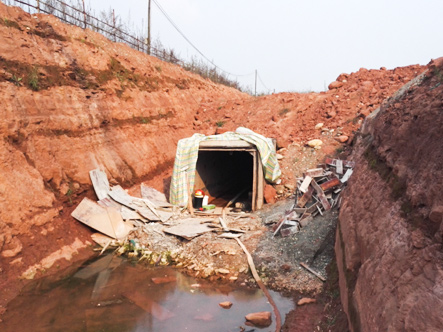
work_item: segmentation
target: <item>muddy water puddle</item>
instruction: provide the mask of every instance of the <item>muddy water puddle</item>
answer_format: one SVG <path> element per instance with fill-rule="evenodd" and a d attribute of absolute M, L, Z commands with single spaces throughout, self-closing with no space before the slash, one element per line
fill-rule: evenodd
<path fill-rule="evenodd" d="M 61 281 L 54 282 L 36 281 L 9 304 L 0 327 L 1 331 L 86 331 L 90 332 L 101 331 L 109 332 L 114 331 L 153 331 L 157 332 L 170 331 L 244 331 L 275 331 L 274 324 L 266 328 L 249 327 L 245 325 L 245 315 L 252 312 L 273 311 L 260 289 L 239 288 L 229 284 L 216 284 L 187 276 L 170 267 L 148 268 L 133 264 L 122 258 L 108 255 L 84 264 L 77 272 Z M 271 292 L 283 318 L 294 306 L 292 299 L 286 298 L 275 292 Z M 233 302 L 231 309 L 223 309 L 218 304 L 224 301 Z"/>

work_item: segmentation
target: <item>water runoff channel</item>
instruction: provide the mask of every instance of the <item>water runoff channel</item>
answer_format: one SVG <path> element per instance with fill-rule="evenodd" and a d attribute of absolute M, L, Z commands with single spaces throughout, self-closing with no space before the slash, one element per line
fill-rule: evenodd
<path fill-rule="evenodd" d="M 171 267 L 147 267 L 135 264 L 124 258 L 111 255 L 97 257 L 84 263 L 79 269 L 62 278 L 53 276 L 34 281 L 23 290 L 20 295 L 10 302 L 0 324 L 0 331 L 65 331 L 109 332 L 138 331 L 152 332 L 175 331 L 275 331 L 275 322 L 265 328 L 252 327 L 245 325 L 245 316 L 251 312 L 272 311 L 271 307 L 263 293 L 259 288 L 240 287 L 225 283 L 216 283 L 190 277 Z M 295 307 L 292 299 L 271 291 L 272 296 L 278 307 L 283 318 Z M 221 308 L 218 303 L 228 301 L 234 303 L 230 309 Z"/>

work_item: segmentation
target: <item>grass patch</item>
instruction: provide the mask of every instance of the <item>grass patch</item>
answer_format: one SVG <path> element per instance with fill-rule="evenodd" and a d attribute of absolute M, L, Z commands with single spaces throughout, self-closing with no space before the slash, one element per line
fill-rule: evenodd
<path fill-rule="evenodd" d="M 111 81 L 116 80 L 120 83 L 120 86 L 115 92 L 117 96 L 124 98 L 123 94 L 127 87 L 137 88 L 142 91 L 154 92 L 158 90 L 160 85 L 159 78 L 155 77 L 144 77 L 132 71 L 125 68 L 119 61 L 114 58 L 110 58 L 107 69 L 99 71 L 97 70 L 87 70 L 78 66 L 75 62 L 69 67 L 63 68 L 58 66 L 44 65 L 33 65 L 13 60 L 9 60 L 0 56 L 0 67 L 8 69 L 4 74 L 0 73 L 0 82 L 8 81 L 18 86 L 22 85 L 34 91 L 39 91 L 58 86 L 67 86 L 78 87 L 82 89 L 97 89 Z M 171 80 L 172 84 L 183 83 L 176 80 Z M 185 80 L 184 84 L 189 84 Z"/>
<path fill-rule="evenodd" d="M 223 127 L 226 122 L 224 121 L 217 121 L 215 124 L 216 126 L 220 128 Z"/>
<path fill-rule="evenodd" d="M 23 85 L 21 84 L 22 80 L 22 77 L 17 77 L 17 76 L 13 74 L 10 80 L 13 84 L 14 82 L 14 85 L 19 86 Z"/>
<path fill-rule="evenodd" d="M 443 72 L 440 68 L 436 67 L 435 69 L 434 67 L 434 76 L 441 82 L 443 82 Z"/>
<path fill-rule="evenodd" d="M 31 70 L 28 75 L 27 82 L 30 89 L 34 91 L 38 91 L 40 89 L 39 82 L 39 70 L 37 66 L 33 66 Z"/>
<path fill-rule="evenodd" d="M 19 30 L 22 31 L 21 27 L 20 26 L 16 21 L 10 20 L 6 18 L 2 18 L 4 19 L 0 19 L 0 25 L 3 25 L 10 28 L 14 28 Z"/>

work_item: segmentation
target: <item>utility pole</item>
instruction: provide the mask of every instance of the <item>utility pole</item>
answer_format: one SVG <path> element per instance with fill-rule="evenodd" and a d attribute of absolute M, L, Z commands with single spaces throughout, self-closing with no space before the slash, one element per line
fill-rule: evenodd
<path fill-rule="evenodd" d="M 255 70 L 255 96 L 257 96 L 257 70 Z"/>
<path fill-rule="evenodd" d="M 148 0 L 148 29 L 147 46 L 147 54 L 150 55 L 151 53 L 151 0 Z"/>

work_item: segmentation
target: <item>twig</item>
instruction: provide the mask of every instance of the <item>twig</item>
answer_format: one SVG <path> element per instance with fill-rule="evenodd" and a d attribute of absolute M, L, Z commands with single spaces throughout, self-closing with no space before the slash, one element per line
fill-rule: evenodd
<path fill-rule="evenodd" d="M 228 230 L 228 229 L 227 225 L 222 217 L 219 217 L 220 224 L 222 225 L 223 230 L 227 232 Z"/>
<path fill-rule="evenodd" d="M 247 187 L 242 190 L 236 195 L 231 199 L 225 207 L 226 208 L 227 208 L 232 204 L 234 203 L 236 199 L 240 197 L 247 189 L 248 191 L 248 188 Z"/>
<path fill-rule="evenodd" d="M 238 243 L 245 253 L 247 257 L 248 263 L 251 269 L 252 274 L 258 285 L 265 295 L 273 308 L 276 319 L 276 326 L 275 330 L 276 332 L 280 332 L 281 328 L 281 316 L 277 306 L 269 292 L 264 285 L 259 276 L 256 270 L 252 257 L 245 246 L 244 245 L 238 238 L 235 239 Z"/>
<path fill-rule="evenodd" d="M 301 262 L 300 265 L 316 276 L 321 280 L 324 282 L 326 282 L 326 279 L 318 273 L 313 270 L 305 264 L 306 263 Z"/>
<path fill-rule="evenodd" d="M 100 253 L 99 256 L 103 254 L 103 252 L 107 249 L 110 244 L 111 244 L 112 240 L 109 240 L 103 248 Z"/>

